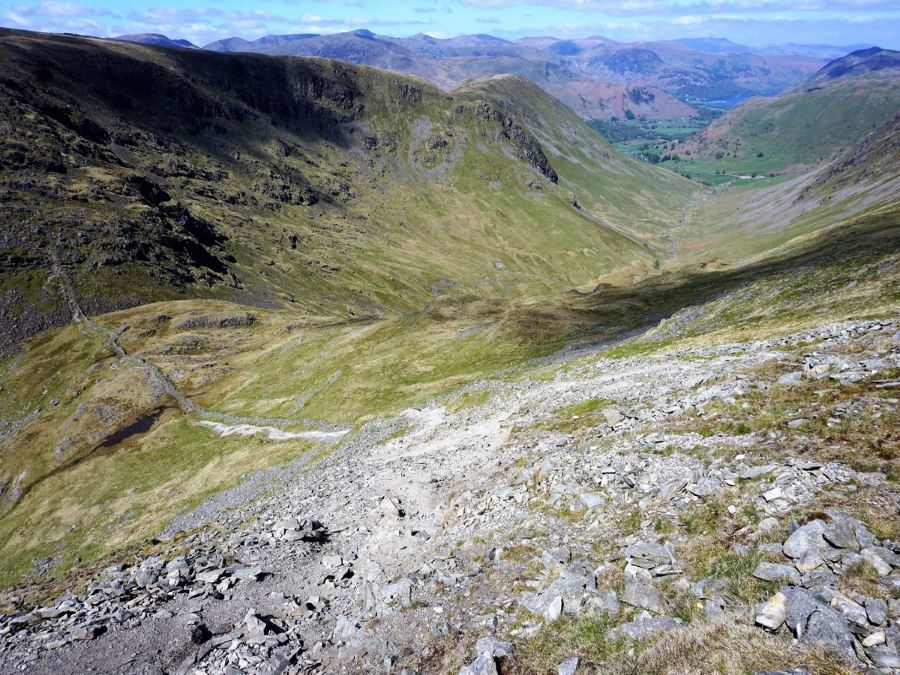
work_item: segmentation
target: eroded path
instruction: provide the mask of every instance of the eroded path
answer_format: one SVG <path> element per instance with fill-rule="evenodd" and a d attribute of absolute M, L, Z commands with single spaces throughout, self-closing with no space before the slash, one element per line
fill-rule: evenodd
<path fill-rule="evenodd" d="M 780 549 L 792 516 L 827 505 L 864 499 L 886 513 L 895 513 L 900 502 L 883 474 L 865 469 L 817 439 L 831 427 L 850 435 L 853 419 L 867 418 L 872 434 L 896 421 L 897 399 L 873 393 L 900 364 L 900 334 L 894 321 L 869 321 L 827 326 L 780 338 L 620 359 L 582 358 L 518 381 L 484 381 L 473 386 L 490 390 L 488 403 L 452 413 L 441 401 L 363 426 L 318 463 L 274 476 L 263 499 L 240 496 L 219 504 L 214 518 L 180 519 L 181 528 L 195 528 L 160 556 L 109 569 L 79 594 L 0 623 L 3 672 L 191 672 L 213 674 L 297 672 L 430 672 L 458 669 L 478 656 L 484 669 L 503 660 L 525 672 L 556 668 L 528 650 L 531 638 L 580 618 L 603 623 L 613 639 L 643 640 L 721 615 L 732 616 L 734 626 L 753 626 L 757 603 L 784 585 L 830 597 L 832 646 L 850 669 L 898 659 L 892 593 L 900 584 L 900 551 L 857 528 L 851 545 L 796 562 Z M 843 586 L 844 574 L 857 562 L 853 555 L 882 564 L 883 598 Z M 722 555 L 742 561 L 728 576 L 699 584 Z M 756 628 L 761 638 L 784 643 L 783 662 L 813 656 Z M 512 658 L 495 645 L 472 650 L 476 640 L 493 636 L 516 645 Z M 886 616 L 854 623 L 856 608 L 874 606 L 883 601 Z M 599 666 L 594 654 L 571 647 L 585 668 Z M 769 424 L 768 399 L 784 402 Z M 745 577 L 760 583 L 744 594 Z M 835 403 L 815 391 L 834 391 Z"/>

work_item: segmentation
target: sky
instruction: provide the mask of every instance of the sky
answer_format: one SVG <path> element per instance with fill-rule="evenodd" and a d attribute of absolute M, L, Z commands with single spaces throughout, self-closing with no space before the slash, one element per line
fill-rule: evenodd
<path fill-rule="evenodd" d="M 396 2 L 380 0 L 169 0 L 11 0 L 0 0 L 0 26 L 50 32 L 68 32 L 106 37 L 135 33 L 161 33 L 173 38 L 183 38 L 201 46 L 218 39 L 234 36 L 252 39 L 268 34 L 305 33 L 330 33 L 364 28 L 381 35 L 405 36 L 423 32 L 436 37 L 451 37 L 462 34 L 485 33 L 509 39 L 543 34 L 566 38 L 600 35 L 622 41 L 714 36 L 753 46 L 787 43 L 848 45 L 868 43 L 890 48 L 900 48 L 900 0 L 555 0 L 453 0 Z"/>

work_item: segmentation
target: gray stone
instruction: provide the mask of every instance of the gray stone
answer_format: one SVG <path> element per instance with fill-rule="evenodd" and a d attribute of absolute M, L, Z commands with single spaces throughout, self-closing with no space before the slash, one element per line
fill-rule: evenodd
<path fill-rule="evenodd" d="M 884 631 L 877 631 L 862 639 L 861 643 L 863 647 L 868 648 L 880 645 L 886 643 L 886 636 Z"/>
<path fill-rule="evenodd" d="M 601 493 L 587 492 L 579 494 L 579 498 L 583 505 L 589 510 L 596 508 L 602 505 L 606 502 L 606 498 Z"/>
<path fill-rule="evenodd" d="M 596 614 L 606 614 L 610 616 L 616 615 L 619 610 L 618 596 L 614 590 L 601 589 L 586 595 L 586 607 L 592 612 Z"/>
<path fill-rule="evenodd" d="M 616 628 L 609 631 L 607 635 L 608 639 L 613 640 L 623 638 L 635 641 L 644 639 L 652 635 L 672 630 L 677 628 L 682 624 L 681 619 L 665 616 L 651 618 L 624 623 Z"/>
<path fill-rule="evenodd" d="M 71 639 L 79 641 L 89 641 L 95 639 L 100 633 L 100 628 L 95 625 L 89 625 L 87 626 L 80 626 L 75 628 L 70 635 Z"/>
<path fill-rule="evenodd" d="M 830 603 L 831 607 L 836 610 L 847 620 L 862 626 L 868 626 L 868 617 L 866 611 L 863 606 L 853 601 L 853 600 L 839 592 L 833 592 Z"/>
<path fill-rule="evenodd" d="M 480 654 L 470 665 L 463 668 L 459 671 L 459 675 L 499 675 L 494 658 L 488 654 Z"/>
<path fill-rule="evenodd" d="M 578 657 L 571 657 L 560 663 L 557 667 L 557 675 L 574 675 L 577 671 L 579 663 L 580 662 Z"/>
<path fill-rule="evenodd" d="M 823 548 L 829 546 L 822 537 L 827 525 L 821 520 L 813 520 L 794 531 L 783 544 L 783 551 L 786 556 L 793 559 L 809 559 L 813 557 L 820 557 L 820 553 Z"/>
<path fill-rule="evenodd" d="M 763 493 L 763 496 L 766 502 L 771 502 L 784 497 L 784 490 L 779 486 L 777 486 Z"/>
<path fill-rule="evenodd" d="M 272 529 L 276 530 L 280 530 L 295 531 L 300 529 L 300 525 L 297 518 L 288 518 L 277 522 Z"/>
<path fill-rule="evenodd" d="M 226 573 L 224 569 L 214 569 L 198 573 L 195 578 L 199 581 L 210 584 L 214 584 L 220 580 Z"/>
<path fill-rule="evenodd" d="M 800 574 L 793 565 L 772 563 L 768 562 L 761 562 L 757 566 L 753 573 L 754 577 L 765 581 L 780 582 L 796 585 L 800 584 Z"/>
<path fill-rule="evenodd" d="M 615 426 L 624 420 L 624 415 L 618 410 L 614 408 L 605 408 L 602 412 L 607 425 L 611 427 Z"/>
<path fill-rule="evenodd" d="M 738 474 L 739 479 L 750 480 L 759 478 L 772 472 L 777 469 L 777 465 L 769 464 L 770 465 L 765 465 L 750 467 L 745 469 Z"/>
<path fill-rule="evenodd" d="M 513 654 L 513 649 L 512 644 L 494 637 L 486 637 L 478 640 L 475 647 L 476 655 L 489 654 L 496 659 L 512 658 Z"/>
<path fill-rule="evenodd" d="M 551 568 L 566 565 L 571 559 L 571 553 L 568 547 L 563 546 L 543 551 L 542 556 L 542 561 L 545 568 Z"/>
<path fill-rule="evenodd" d="M 759 522 L 756 527 L 756 535 L 765 535 L 775 531 L 780 525 L 780 521 L 773 517 L 766 517 Z M 779 547 L 779 553 L 781 552 Z"/>
<path fill-rule="evenodd" d="M 655 567 L 659 565 L 673 562 L 673 558 L 670 550 L 663 545 L 653 542 L 639 542 L 629 546 L 626 550 L 626 554 L 631 560 L 632 564 L 647 568 Z"/>
<path fill-rule="evenodd" d="M 664 601 L 658 590 L 654 585 L 637 581 L 631 581 L 626 584 L 621 600 L 626 604 L 658 613 L 664 608 Z"/>
<path fill-rule="evenodd" d="M 883 624 L 887 618 L 888 610 L 887 604 L 883 600 L 875 598 L 865 598 L 864 605 L 869 622 L 874 625 L 879 626 Z"/>
<path fill-rule="evenodd" d="M 824 530 L 823 536 L 828 543 L 838 548 L 859 550 L 859 544 L 856 538 L 855 530 L 852 523 L 848 519 L 840 518 L 832 521 Z"/>
<path fill-rule="evenodd" d="M 806 589 L 794 586 L 783 588 L 781 592 L 786 598 L 786 612 L 785 621 L 792 632 L 796 635 L 801 635 L 805 629 L 808 618 L 817 608 L 825 606 L 810 594 Z"/>
<path fill-rule="evenodd" d="M 852 658 L 856 658 L 853 646 L 853 638 L 843 618 L 834 610 L 826 607 L 818 607 L 809 617 L 804 633 L 801 638 L 804 642 L 813 643 L 820 642 L 846 654 Z"/>
<path fill-rule="evenodd" d="M 247 612 L 244 618 L 245 633 L 252 638 L 260 638 L 265 634 L 266 628 L 266 624 L 252 609 Z"/>
<path fill-rule="evenodd" d="M 776 380 L 779 385 L 792 385 L 800 383 L 802 380 L 803 375 L 801 371 L 795 371 L 783 374 Z"/>
<path fill-rule="evenodd" d="M 900 657 L 896 652 L 885 646 L 879 645 L 870 648 L 866 650 L 866 654 L 872 661 L 876 667 L 895 669 L 900 668 Z"/>
<path fill-rule="evenodd" d="M 251 579 L 255 580 L 262 576 L 263 572 L 262 568 L 257 565 L 237 565 L 233 571 L 233 576 L 239 579 Z"/>
<path fill-rule="evenodd" d="M 721 482 L 717 479 L 709 477 L 702 477 L 689 491 L 694 495 L 702 498 L 711 496 L 721 491 L 722 487 Z"/>

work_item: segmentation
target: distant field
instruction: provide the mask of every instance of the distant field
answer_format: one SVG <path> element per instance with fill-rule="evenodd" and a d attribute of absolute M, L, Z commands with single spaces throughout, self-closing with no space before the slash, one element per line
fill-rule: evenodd
<path fill-rule="evenodd" d="M 764 185 L 763 179 L 772 178 L 776 171 L 784 166 L 784 158 L 779 154 L 767 156 L 765 152 L 758 152 L 750 156 L 735 157 L 727 156 L 708 158 L 698 158 L 679 155 L 678 143 L 700 132 L 721 114 L 720 110 L 708 109 L 702 117 L 660 121 L 639 119 L 623 120 L 590 120 L 590 126 L 619 150 L 651 164 L 657 164 L 691 179 L 713 186 L 737 180 L 755 180 Z"/>

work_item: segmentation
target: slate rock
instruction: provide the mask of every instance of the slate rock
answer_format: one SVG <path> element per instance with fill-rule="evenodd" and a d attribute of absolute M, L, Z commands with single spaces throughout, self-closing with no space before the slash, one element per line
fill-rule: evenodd
<path fill-rule="evenodd" d="M 560 663 L 557 667 L 557 675 L 575 675 L 580 661 L 578 657 L 571 657 Z"/>
<path fill-rule="evenodd" d="M 801 579 L 800 574 L 793 565 L 764 562 L 760 562 L 755 569 L 753 573 L 754 577 L 765 581 L 780 582 L 788 583 L 794 585 L 799 585 Z"/>
<path fill-rule="evenodd" d="M 631 560 L 632 564 L 644 567 L 654 567 L 662 564 L 674 562 L 671 552 L 666 546 L 653 542 L 639 542 L 629 546 L 626 550 L 626 554 Z"/>
<path fill-rule="evenodd" d="M 841 593 L 833 592 L 830 603 L 831 607 L 840 613 L 845 620 L 850 621 L 861 626 L 868 626 L 868 617 L 864 607 Z"/>
<path fill-rule="evenodd" d="M 612 590 L 602 589 L 589 593 L 586 597 L 586 608 L 595 614 L 606 614 L 610 616 L 615 616 L 619 610 L 619 604 L 616 592 Z"/>
<path fill-rule="evenodd" d="M 743 480 L 750 480 L 759 478 L 772 472 L 777 469 L 777 465 L 769 464 L 770 465 L 765 465 L 750 467 L 745 469 L 738 474 L 738 477 Z"/>
<path fill-rule="evenodd" d="M 880 645 L 886 643 L 886 636 L 884 631 L 877 631 L 877 632 L 870 634 L 861 641 L 862 646 L 868 648 Z"/>
<path fill-rule="evenodd" d="M 876 667 L 883 668 L 896 669 L 900 668 L 900 656 L 896 652 L 885 646 L 879 645 L 870 648 L 866 650 L 866 654 L 872 661 Z"/>
<path fill-rule="evenodd" d="M 721 491 L 722 487 L 721 482 L 717 479 L 709 477 L 702 477 L 689 491 L 694 495 L 703 498 L 711 496 Z"/>
<path fill-rule="evenodd" d="M 820 556 L 820 552 L 829 545 L 824 539 L 823 534 L 827 527 L 825 522 L 821 520 L 814 520 L 795 530 L 784 542 L 782 548 L 785 555 L 793 559 L 808 559 L 812 556 Z"/>
<path fill-rule="evenodd" d="M 828 543 L 835 547 L 845 549 L 859 550 L 859 546 L 853 525 L 848 519 L 841 518 L 833 520 L 823 532 L 823 536 Z"/>
<path fill-rule="evenodd" d="M 79 641 L 89 641 L 94 639 L 100 635 L 102 631 L 100 627 L 96 625 L 90 625 L 86 626 L 80 626 L 75 628 L 70 635 L 71 639 Z"/>
<path fill-rule="evenodd" d="M 767 601 L 758 614 L 755 619 L 756 623 L 771 630 L 776 630 L 785 622 L 787 597 L 782 593 L 778 592 Z"/>
<path fill-rule="evenodd" d="M 801 640 L 808 643 L 822 643 L 846 654 L 855 659 L 855 653 L 853 645 L 853 637 L 848 628 L 845 620 L 833 609 L 826 607 L 819 607 L 810 615 Z"/>
<path fill-rule="evenodd" d="M 496 659 L 512 658 L 513 654 L 513 648 L 511 643 L 494 637 L 486 637 L 478 640 L 475 647 L 476 655 L 489 654 Z"/>
<path fill-rule="evenodd" d="M 459 671 L 459 675 L 498 675 L 498 672 L 495 660 L 490 654 L 480 654 L 471 664 L 463 668 Z"/>
<path fill-rule="evenodd" d="M 786 607 L 785 622 L 795 635 L 801 634 L 805 629 L 808 618 L 817 608 L 825 606 L 803 587 L 792 586 L 783 588 L 780 592 L 786 597 Z"/>
<path fill-rule="evenodd" d="M 866 598 L 863 604 L 865 608 L 869 622 L 874 625 L 879 626 L 883 624 L 887 618 L 888 610 L 887 604 L 883 600 L 875 598 Z"/>
<path fill-rule="evenodd" d="M 636 641 L 644 639 L 652 635 L 673 630 L 681 626 L 682 623 L 680 619 L 666 616 L 662 616 L 641 620 L 637 620 L 625 623 L 609 631 L 607 635 L 608 639 L 613 640 L 621 638 Z"/>
<path fill-rule="evenodd" d="M 659 613 L 664 607 L 664 601 L 659 591 L 654 585 L 637 581 L 632 581 L 627 583 L 621 598 L 622 602 L 631 606 Z"/>
<path fill-rule="evenodd" d="M 607 425 L 613 427 L 623 421 L 625 417 L 620 411 L 614 408 L 605 408 L 602 412 Z"/>

